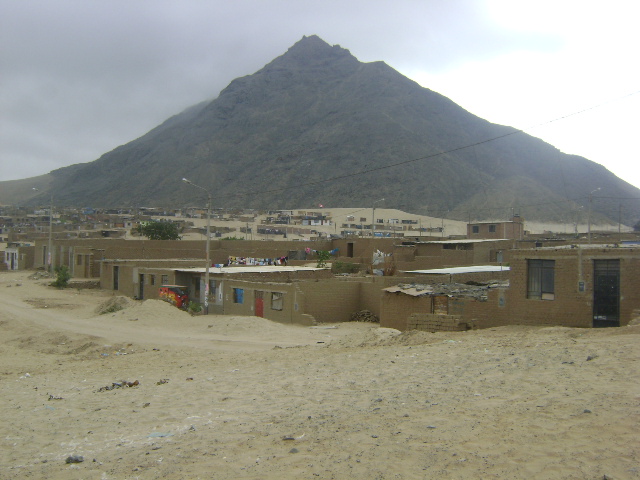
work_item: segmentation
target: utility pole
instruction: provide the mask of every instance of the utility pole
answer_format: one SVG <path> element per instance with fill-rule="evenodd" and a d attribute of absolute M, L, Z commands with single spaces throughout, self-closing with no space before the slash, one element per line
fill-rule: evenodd
<path fill-rule="evenodd" d="M 588 244 L 591 244 L 591 223 L 592 203 L 592 194 L 602 189 L 599 186 L 598 188 L 594 190 L 589 193 L 589 198 L 588 223 Z"/>
<path fill-rule="evenodd" d="M 204 296 L 204 310 L 205 314 L 208 314 L 209 297 L 210 286 L 209 288 L 210 278 L 210 225 L 211 203 L 211 193 L 205 188 L 195 184 L 184 177 L 182 181 L 190 185 L 205 191 L 207 194 L 207 212 L 206 235 L 206 240 L 205 244 L 206 252 L 205 287 Z"/>
<path fill-rule="evenodd" d="M 53 260 L 54 262 L 52 243 L 53 210 L 53 195 L 52 193 L 50 203 L 49 226 L 48 251 L 48 269 L 49 273 L 53 273 Z"/>
<path fill-rule="evenodd" d="M 371 223 L 372 239 L 375 235 L 374 236 L 375 229 L 375 204 L 377 203 L 386 200 L 383 198 L 373 202 L 372 211 L 372 225 Z"/>

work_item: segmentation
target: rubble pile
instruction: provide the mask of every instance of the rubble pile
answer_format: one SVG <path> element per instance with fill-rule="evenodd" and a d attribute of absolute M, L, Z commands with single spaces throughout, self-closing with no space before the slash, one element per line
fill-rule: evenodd
<path fill-rule="evenodd" d="M 461 283 L 419 284 L 414 283 L 410 284 L 398 284 L 397 287 L 400 291 L 414 291 L 418 296 L 423 295 L 445 295 L 451 297 L 473 297 L 480 301 L 486 301 L 489 289 L 509 286 L 507 281 L 492 281 L 484 283 L 476 282 L 469 282 L 465 284 Z"/>
<path fill-rule="evenodd" d="M 379 318 L 369 310 L 361 310 L 361 311 L 353 313 L 350 318 L 350 321 L 357 322 L 364 322 L 379 323 Z"/>

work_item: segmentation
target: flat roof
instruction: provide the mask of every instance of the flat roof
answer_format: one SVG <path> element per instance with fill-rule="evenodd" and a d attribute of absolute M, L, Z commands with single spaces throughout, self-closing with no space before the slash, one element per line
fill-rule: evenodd
<path fill-rule="evenodd" d="M 510 266 L 492 265 L 480 265 L 478 266 L 466 266 L 445 268 L 435 269 L 421 270 L 403 271 L 406 273 L 431 274 L 450 274 L 473 273 L 491 272 L 510 271 Z"/>
<path fill-rule="evenodd" d="M 248 266 L 226 267 L 211 267 L 208 271 L 212 274 L 222 274 L 245 273 L 269 273 L 286 272 L 309 271 L 325 270 L 324 268 L 297 266 L 276 266 Z M 201 273 L 206 273 L 206 267 L 201 267 L 199 268 L 170 268 L 173 270 L 182 272 Z"/>

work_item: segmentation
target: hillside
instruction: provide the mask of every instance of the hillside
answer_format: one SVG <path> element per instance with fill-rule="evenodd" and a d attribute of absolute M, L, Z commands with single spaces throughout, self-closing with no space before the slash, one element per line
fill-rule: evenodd
<path fill-rule="evenodd" d="M 15 201 L 46 202 L 54 190 L 57 203 L 99 206 L 171 205 L 204 204 L 205 195 L 180 181 L 184 176 L 211 190 L 215 206 L 258 208 L 306 208 L 323 204 L 329 207 L 367 205 L 384 196 L 386 206 L 416 213 L 463 219 L 507 219 L 513 211 L 529 219 L 566 220 L 588 202 L 588 193 L 600 186 L 592 211 L 616 220 L 623 202 L 623 219 L 632 224 L 640 217 L 640 200 L 623 201 L 619 198 L 640 198 L 640 191 L 597 164 L 580 157 L 565 154 L 541 140 L 474 116 L 447 98 L 408 79 L 382 62 L 362 63 L 341 46 L 331 46 L 316 36 L 305 37 L 253 75 L 235 79 L 214 100 L 196 105 L 171 118 L 143 136 L 117 148 L 94 161 L 51 171 L 49 189 L 11 197 Z M 0 185 L 0 201 L 10 201 L 2 196 L 12 181 Z"/>

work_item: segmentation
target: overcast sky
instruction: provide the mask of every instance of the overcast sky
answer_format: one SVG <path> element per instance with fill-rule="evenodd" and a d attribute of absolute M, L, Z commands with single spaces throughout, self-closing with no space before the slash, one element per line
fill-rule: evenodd
<path fill-rule="evenodd" d="M 52 1 L 0 0 L 0 181 L 41 175 L 62 166 L 96 160 L 100 155 L 134 139 L 193 104 L 213 98 L 236 77 L 251 74 L 288 49 L 304 35 L 317 34 L 327 42 L 349 49 L 361 62 L 381 60 L 422 85 L 447 96 L 467 110 L 490 121 L 526 130 L 568 153 L 581 155 L 601 164 L 626 181 L 640 187 L 640 156 L 635 142 L 640 124 L 640 27 L 640 1 L 544 0 L 321 0 L 207 0 L 58 0 Z"/>

